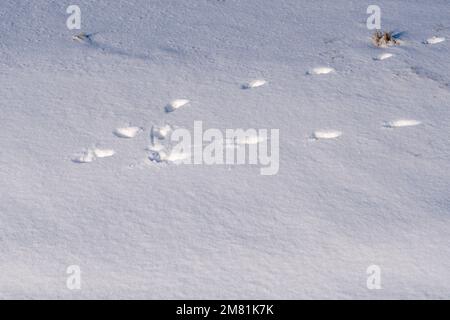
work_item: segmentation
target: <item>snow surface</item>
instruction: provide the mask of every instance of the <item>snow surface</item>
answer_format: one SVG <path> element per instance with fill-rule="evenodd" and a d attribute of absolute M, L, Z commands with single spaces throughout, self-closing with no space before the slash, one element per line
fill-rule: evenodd
<path fill-rule="evenodd" d="M 380 61 L 388 59 L 393 57 L 394 55 L 390 53 L 383 53 L 379 55 L 375 60 L 379 60 Z"/>
<path fill-rule="evenodd" d="M 0 298 L 131 298 L 250 299 L 351 298 L 370 299 L 393 298 L 449 298 L 450 286 L 450 42 L 427 45 L 425 39 L 450 37 L 449 0 L 378 0 L 384 29 L 401 32 L 403 44 L 387 49 L 374 48 L 366 25 L 368 1 L 178 0 L 76 0 L 82 11 L 82 31 L 66 29 L 66 2 L 53 0 L 1 0 L 0 11 Z M 262 177 L 257 166 L 194 166 L 149 162 L 148 155 L 152 128 L 164 125 L 189 128 L 199 119 L 210 128 L 280 128 L 280 174 Z M 66 288 L 66 268 L 78 264 L 82 272 L 82 289 L 74 292 Z M 383 290 L 368 290 L 366 270 L 371 265 L 380 265 Z M 331 128 L 342 133 L 339 139 L 315 141 L 310 134 Z M 166 114 L 167 102 L 180 97 L 190 98 L 190 106 Z M 401 119 L 420 121 L 421 125 L 391 129 L 383 125 Z M 115 152 L 114 157 L 94 160 L 93 144 Z M 250 79 L 264 79 L 266 84 L 256 90 L 241 89 Z M 307 74 L 319 65 L 333 68 L 334 72 L 317 76 Z M 121 139 L 115 135 L 117 128 L 139 128 L 120 132 L 135 139 Z M 372 59 L 387 51 L 396 57 L 381 62 Z M 81 31 L 91 35 L 88 41 L 72 41 Z"/>

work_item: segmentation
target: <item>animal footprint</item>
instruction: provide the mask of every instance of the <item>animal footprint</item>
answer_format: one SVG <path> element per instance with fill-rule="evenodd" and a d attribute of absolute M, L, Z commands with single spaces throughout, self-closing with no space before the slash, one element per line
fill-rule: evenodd
<path fill-rule="evenodd" d="M 92 150 L 88 150 L 86 151 L 80 155 L 79 155 L 72 159 L 73 162 L 76 163 L 82 164 L 89 163 L 93 162 L 96 158 L 94 153 Z"/>
<path fill-rule="evenodd" d="M 147 151 L 154 152 L 160 152 L 164 150 L 165 148 L 165 146 L 161 144 L 156 142 L 157 143 L 154 143 L 146 149 Z"/>
<path fill-rule="evenodd" d="M 425 41 L 425 44 L 431 44 L 431 45 L 440 43 L 445 41 L 446 39 L 443 37 L 438 37 L 434 36 L 430 38 Z"/>
<path fill-rule="evenodd" d="M 235 143 L 238 145 L 256 145 L 261 143 L 265 141 L 264 140 L 262 137 L 256 136 L 247 136 L 244 138 L 239 138 L 235 140 Z"/>
<path fill-rule="evenodd" d="M 115 155 L 115 151 L 111 149 L 103 149 L 95 148 L 93 151 L 94 154 L 96 158 L 106 158 L 111 157 Z"/>
<path fill-rule="evenodd" d="M 90 163 L 96 160 L 96 159 L 105 158 L 111 157 L 115 155 L 115 151 L 111 149 L 105 149 L 96 148 L 92 149 L 89 149 L 76 157 L 72 160 L 73 162 L 82 164 L 86 163 Z"/>
<path fill-rule="evenodd" d="M 189 158 L 189 154 L 180 152 L 176 152 L 172 151 L 167 157 L 165 160 L 169 162 L 170 162 L 174 163 L 183 161 Z"/>
<path fill-rule="evenodd" d="M 308 72 L 308 74 L 317 75 L 322 75 L 331 73 L 335 72 L 335 69 L 330 67 L 316 67 L 318 68 L 313 68 L 312 70 Z"/>
<path fill-rule="evenodd" d="M 250 81 L 250 82 L 242 86 L 243 89 L 250 89 L 257 88 L 263 86 L 267 84 L 267 81 L 261 79 L 257 79 L 257 80 Z"/>
<path fill-rule="evenodd" d="M 150 161 L 158 163 L 160 163 L 164 162 L 167 157 L 167 155 L 164 150 L 154 151 L 152 149 L 148 157 Z"/>
<path fill-rule="evenodd" d="M 401 120 L 397 120 L 384 123 L 384 127 L 389 128 L 396 128 L 407 127 L 416 126 L 421 124 L 421 122 L 416 120 L 403 119 L 399 119 Z"/>
<path fill-rule="evenodd" d="M 169 113 L 173 112 L 178 109 L 185 106 L 190 103 L 190 101 L 186 99 L 178 99 L 173 101 L 167 105 L 165 109 L 167 113 Z"/>
<path fill-rule="evenodd" d="M 382 61 L 390 58 L 394 56 L 393 54 L 389 53 L 384 53 L 382 54 L 381 54 L 375 58 L 375 60 Z"/>
<path fill-rule="evenodd" d="M 72 37 L 72 40 L 78 42 L 82 43 L 91 42 L 92 40 L 92 34 L 87 34 L 83 32 L 83 33 L 78 34 Z"/>
<path fill-rule="evenodd" d="M 149 156 L 149 159 L 153 162 L 161 163 L 165 162 L 170 163 L 178 163 L 183 161 L 189 158 L 189 154 L 186 153 L 176 152 L 173 151 L 169 153 L 165 153 L 167 152 L 160 150 L 162 151 L 156 152 L 158 151 L 152 151 Z"/>
<path fill-rule="evenodd" d="M 172 127 L 168 125 L 164 125 L 166 126 L 158 127 L 153 127 L 152 130 L 151 135 L 152 141 L 156 139 L 155 138 L 162 140 L 166 139 L 166 138 L 172 130 Z"/>
<path fill-rule="evenodd" d="M 315 131 L 312 136 L 312 138 L 316 140 L 335 139 L 340 137 L 341 135 L 342 137 L 342 132 L 334 130 L 318 130 L 320 131 Z"/>
<path fill-rule="evenodd" d="M 122 128 L 117 128 L 114 132 L 114 133 L 117 137 L 129 139 L 136 137 L 136 135 L 143 131 L 143 128 L 135 127 L 124 127 Z"/>

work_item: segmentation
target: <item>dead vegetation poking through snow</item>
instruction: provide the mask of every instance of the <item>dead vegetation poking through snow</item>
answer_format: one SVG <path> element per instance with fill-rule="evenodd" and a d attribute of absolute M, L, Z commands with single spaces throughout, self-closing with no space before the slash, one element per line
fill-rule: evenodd
<path fill-rule="evenodd" d="M 373 34 L 372 39 L 373 42 L 375 46 L 380 47 L 387 47 L 397 45 L 401 44 L 400 43 L 400 42 L 393 34 L 393 32 L 383 32 L 378 30 Z"/>

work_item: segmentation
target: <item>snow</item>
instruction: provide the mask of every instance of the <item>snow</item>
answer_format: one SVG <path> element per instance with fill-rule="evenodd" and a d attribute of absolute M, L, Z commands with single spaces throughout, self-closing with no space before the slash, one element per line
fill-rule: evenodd
<path fill-rule="evenodd" d="M 96 153 L 91 150 L 87 150 L 80 155 L 73 158 L 73 162 L 80 163 L 89 163 L 94 161 L 95 159 Z"/>
<path fill-rule="evenodd" d="M 93 151 L 96 157 L 99 158 L 104 158 L 111 157 L 115 155 L 115 151 L 111 149 L 105 149 L 95 148 Z"/>
<path fill-rule="evenodd" d="M 374 60 L 377 60 L 382 61 L 393 57 L 394 55 L 390 53 L 384 53 L 379 55 L 378 55 L 376 59 Z"/>
<path fill-rule="evenodd" d="M 152 130 L 152 138 L 155 138 L 163 140 L 167 138 L 172 129 L 169 125 L 164 125 L 166 126 L 158 127 L 153 127 Z"/>
<path fill-rule="evenodd" d="M 342 134 L 342 132 L 335 130 L 319 130 L 314 132 L 313 137 L 318 140 L 323 139 L 335 139 L 341 136 Z"/>
<path fill-rule="evenodd" d="M 142 129 L 138 127 L 124 127 L 120 128 L 117 128 L 115 131 L 116 136 L 123 138 L 131 139 L 135 137 L 136 137 L 137 134 L 142 131 Z"/>
<path fill-rule="evenodd" d="M 264 141 L 264 138 L 259 136 L 249 135 L 244 138 L 240 138 L 236 139 L 235 144 L 240 145 L 256 145 Z"/>
<path fill-rule="evenodd" d="M 177 99 L 173 101 L 166 107 L 166 111 L 168 112 L 172 112 L 190 103 L 190 101 L 186 99 Z"/>
<path fill-rule="evenodd" d="M 438 37 L 434 36 L 432 37 L 428 39 L 427 38 L 426 44 L 437 44 L 445 41 L 446 39 L 443 37 Z"/>
<path fill-rule="evenodd" d="M 402 45 L 388 48 L 396 59 L 373 61 L 384 50 L 373 47 L 366 25 L 368 3 L 356 1 L 250 0 L 245 1 L 77 0 L 82 12 L 82 30 L 67 30 L 67 3 L 59 1 L 4 0 L 0 1 L 0 182 L 0 298 L 41 298 L 252 299 L 350 298 L 367 299 L 449 298 L 450 286 L 450 110 L 450 60 L 448 40 L 432 46 L 423 42 L 431 36 L 450 37 L 449 1 L 380 0 L 383 29 L 401 32 Z M 179 160 L 186 156 L 152 144 L 152 127 L 193 128 L 194 121 L 203 121 L 208 128 L 280 129 L 280 169 L 278 175 L 262 176 L 257 165 L 176 165 L 167 160 Z M 82 289 L 73 291 L 66 288 L 67 267 L 78 264 L 82 273 Z M 382 290 L 368 290 L 366 270 L 373 265 L 381 267 Z M 328 128 L 343 133 L 339 138 L 312 142 L 311 133 Z M 167 114 L 166 106 L 174 97 L 195 102 Z M 114 151 L 114 158 L 96 159 L 100 153 L 88 148 L 94 145 Z M 269 81 L 254 91 L 241 88 L 251 79 Z M 320 65 L 330 69 L 332 74 L 307 75 Z M 409 120 L 418 121 L 422 124 L 405 127 Z M 149 148 L 160 157 L 149 159 Z M 83 32 L 89 37 L 72 40 Z"/>
<path fill-rule="evenodd" d="M 333 68 L 327 67 L 316 67 L 318 68 L 313 68 L 310 73 L 311 74 L 316 75 L 320 75 L 327 74 L 331 73 L 335 71 Z"/>
<path fill-rule="evenodd" d="M 386 127 L 393 128 L 398 128 L 405 127 L 416 126 L 421 124 L 421 122 L 417 120 L 404 119 L 400 119 L 400 120 L 391 121 L 386 123 Z"/>
<path fill-rule="evenodd" d="M 246 89 L 251 89 L 260 87 L 266 85 L 267 82 L 266 81 L 261 79 L 256 79 L 258 80 L 253 80 L 251 81 L 247 84 L 242 87 Z"/>

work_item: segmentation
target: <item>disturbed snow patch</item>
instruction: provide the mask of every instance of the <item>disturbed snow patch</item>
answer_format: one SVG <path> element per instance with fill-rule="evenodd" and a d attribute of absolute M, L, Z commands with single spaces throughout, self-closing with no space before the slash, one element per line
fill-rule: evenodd
<path fill-rule="evenodd" d="M 154 152 L 160 152 L 164 150 L 165 148 L 165 146 L 157 142 L 154 143 L 146 149 L 147 151 Z"/>
<path fill-rule="evenodd" d="M 172 127 L 169 125 L 164 125 L 166 126 L 158 127 L 153 127 L 151 132 L 151 136 L 152 140 L 155 140 L 155 138 L 157 139 L 164 140 L 172 130 Z"/>
<path fill-rule="evenodd" d="M 100 158 L 104 158 L 111 157 L 115 155 L 115 151 L 111 149 L 105 149 L 95 148 L 93 151 L 95 157 Z"/>
<path fill-rule="evenodd" d="M 259 136 L 247 136 L 243 138 L 237 138 L 235 141 L 236 144 L 241 145 L 256 145 L 261 143 L 265 141 L 264 138 L 263 138 Z"/>
<path fill-rule="evenodd" d="M 175 152 L 173 151 L 166 157 L 165 161 L 172 162 L 184 161 L 185 160 L 189 158 L 191 156 L 187 153 L 179 152 Z"/>
<path fill-rule="evenodd" d="M 174 100 L 167 105 L 165 109 L 167 113 L 173 112 L 178 109 L 185 106 L 190 103 L 190 100 L 186 99 L 177 99 L 175 100 Z"/>
<path fill-rule="evenodd" d="M 420 121 L 408 119 L 402 119 L 398 120 L 387 122 L 384 125 L 385 127 L 390 128 L 395 128 L 408 127 L 420 125 L 421 123 Z"/>
<path fill-rule="evenodd" d="M 381 54 L 375 58 L 375 60 L 380 61 L 382 61 L 390 58 L 394 56 L 393 54 L 389 53 L 385 53 Z"/>
<path fill-rule="evenodd" d="M 262 79 L 258 79 L 256 80 L 250 81 L 250 82 L 242 86 L 243 89 L 251 89 L 260 87 L 265 85 L 266 83 L 267 85 L 267 81 L 266 81 Z"/>
<path fill-rule="evenodd" d="M 224 143 L 225 141 L 224 147 L 227 148 L 234 148 L 243 147 L 247 146 L 258 145 L 266 141 L 266 139 L 262 137 L 255 135 L 250 135 L 248 136 L 242 137 L 238 137 L 231 139 L 225 139 Z"/>
<path fill-rule="evenodd" d="M 121 128 L 117 128 L 114 132 L 115 135 L 121 138 L 124 138 L 129 139 L 133 138 L 142 131 L 143 131 L 143 129 L 138 127 L 125 127 Z"/>
<path fill-rule="evenodd" d="M 160 163 L 164 162 L 169 163 L 174 163 L 181 162 L 189 158 L 191 156 L 190 155 L 186 153 L 171 151 L 173 152 L 167 153 L 162 150 L 158 151 L 152 151 L 149 156 L 149 159 L 154 162 Z"/>
<path fill-rule="evenodd" d="M 335 139 L 341 136 L 342 136 L 342 132 L 335 130 L 317 130 L 319 131 L 315 131 L 312 136 L 314 140 L 331 139 Z"/>
<path fill-rule="evenodd" d="M 80 155 L 79 155 L 72 159 L 73 162 L 82 164 L 86 163 L 90 163 L 94 161 L 96 157 L 95 156 L 94 152 L 92 150 L 88 150 L 86 151 Z"/>
<path fill-rule="evenodd" d="M 73 36 L 72 39 L 74 41 L 82 43 L 91 42 L 92 40 L 92 36 L 91 34 L 87 34 L 83 32 L 83 33 L 78 34 Z"/>
<path fill-rule="evenodd" d="M 86 163 L 90 163 L 96 160 L 96 159 L 105 158 L 111 157 L 115 155 L 115 151 L 111 149 L 107 149 L 93 148 L 94 149 L 89 149 L 85 151 L 81 154 L 72 159 L 73 162 L 82 164 Z"/>
<path fill-rule="evenodd" d="M 446 39 L 443 37 L 438 37 L 434 36 L 430 38 L 425 41 L 425 44 L 436 44 L 444 42 Z"/>
<path fill-rule="evenodd" d="M 314 68 L 308 72 L 308 74 L 317 75 L 322 75 L 331 73 L 335 72 L 335 69 L 330 67 L 316 67 L 318 68 Z"/>

